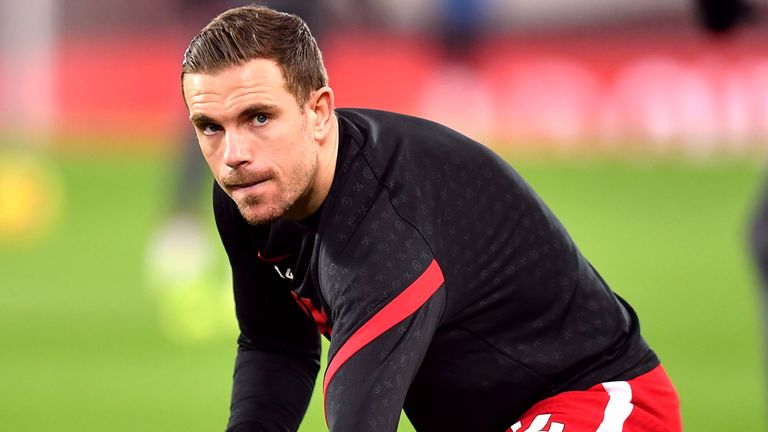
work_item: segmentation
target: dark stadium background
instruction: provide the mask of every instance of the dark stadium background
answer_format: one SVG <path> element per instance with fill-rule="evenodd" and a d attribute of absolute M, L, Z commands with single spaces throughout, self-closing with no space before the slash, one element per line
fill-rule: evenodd
<path fill-rule="evenodd" d="M 362 106 L 400 111 L 439 120 L 492 146 L 515 166 L 551 206 L 588 257 L 615 290 L 637 308 L 645 334 L 678 388 L 687 431 L 766 430 L 766 365 L 758 284 L 747 248 L 747 226 L 761 187 L 768 134 L 768 27 L 753 22 L 719 37 L 701 29 L 691 1 L 479 1 L 457 18 L 447 7 L 470 7 L 459 1 L 372 1 L 330 0 L 314 2 L 313 14 L 339 106 Z M 181 56 L 190 37 L 218 8 L 191 0 L 119 1 L 34 0 L 3 3 L 0 10 L 0 348 L 0 430 L 222 431 L 226 421 L 235 344 L 224 260 L 212 226 L 206 187 L 195 198 L 196 218 L 206 234 L 199 259 L 205 270 L 188 279 L 171 263 L 153 261 L 153 240 L 166 219 L 177 182 L 187 123 L 178 80 Z M 301 430 L 316 431 L 325 427 L 317 393 Z"/>

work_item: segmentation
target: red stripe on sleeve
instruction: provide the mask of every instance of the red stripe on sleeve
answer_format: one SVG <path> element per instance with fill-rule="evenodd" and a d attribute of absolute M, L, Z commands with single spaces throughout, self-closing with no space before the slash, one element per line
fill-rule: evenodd
<path fill-rule="evenodd" d="M 349 338 L 338 351 L 326 369 L 323 385 L 323 394 L 325 402 L 328 387 L 331 380 L 335 374 L 345 362 L 361 349 L 382 334 L 399 323 L 418 310 L 438 289 L 444 283 L 444 277 L 437 261 L 433 259 L 430 265 L 413 283 L 366 322 L 353 334 Z"/>

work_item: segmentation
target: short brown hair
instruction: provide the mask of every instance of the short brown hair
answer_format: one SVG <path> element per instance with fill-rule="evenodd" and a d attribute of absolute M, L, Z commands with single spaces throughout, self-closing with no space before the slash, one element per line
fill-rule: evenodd
<path fill-rule="evenodd" d="M 311 92 L 328 84 L 327 74 L 319 48 L 306 23 L 297 16 L 277 11 L 264 6 L 251 5 L 231 9 L 217 16 L 194 37 L 184 55 L 181 78 L 188 73 L 215 73 L 232 66 L 239 66 L 253 59 L 262 58 L 275 60 L 279 66 L 287 83 L 287 90 L 294 95 L 301 107 L 307 101 Z"/>

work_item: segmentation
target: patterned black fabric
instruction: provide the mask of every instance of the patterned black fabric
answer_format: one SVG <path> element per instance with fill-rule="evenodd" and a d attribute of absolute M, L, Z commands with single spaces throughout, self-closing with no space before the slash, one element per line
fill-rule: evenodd
<path fill-rule="evenodd" d="M 330 340 L 330 361 L 360 328 L 419 278 L 434 259 L 443 273 L 444 283 L 418 310 L 377 337 L 344 362 L 330 381 L 325 404 L 331 431 L 394 431 L 402 407 L 418 431 L 448 430 L 503 431 L 537 400 L 568 390 L 584 389 L 600 382 L 633 378 L 654 368 L 659 361 L 640 336 L 637 318 L 632 308 L 615 295 L 578 250 L 564 228 L 513 168 L 484 146 L 436 123 L 384 111 L 339 109 L 340 150 L 332 188 L 320 211 L 302 223 L 280 221 L 261 228 L 249 226 L 239 217 L 235 205 L 217 186 L 213 192 L 218 226 L 233 265 L 237 311 L 242 333 L 239 355 L 255 350 L 292 358 L 284 373 L 271 373 L 271 379 L 249 373 L 235 374 L 234 394 L 271 394 L 270 386 L 290 386 L 296 397 L 277 401 L 297 425 L 306 406 L 307 379 L 295 379 L 315 375 L 317 342 L 312 319 Z M 233 398 L 231 426 L 276 416 L 246 398 Z M 305 372 L 286 379 L 298 367 Z M 259 368 L 258 360 L 247 367 Z"/>

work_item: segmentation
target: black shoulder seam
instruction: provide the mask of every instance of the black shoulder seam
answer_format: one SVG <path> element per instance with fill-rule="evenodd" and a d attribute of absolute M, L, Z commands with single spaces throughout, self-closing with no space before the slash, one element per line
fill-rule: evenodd
<path fill-rule="evenodd" d="M 437 260 L 437 257 L 432 246 L 418 227 L 408 219 L 402 215 L 392 201 L 390 188 L 381 179 L 374 169 L 372 165 L 363 152 L 360 153 L 360 154 L 379 184 L 387 193 L 387 200 L 399 218 L 401 219 L 413 228 L 424 241 L 427 246 L 428 246 L 433 257 Z"/>
<path fill-rule="evenodd" d="M 360 225 L 359 220 L 349 235 L 344 244 L 338 251 L 339 254 L 342 254 L 346 249 L 350 242 Z M 349 161 L 350 163 L 359 157 L 362 157 L 366 164 L 370 166 L 365 158 L 363 154 L 362 148 L 355 138 L 356 137 L 350 137 L 352 142 L 357 146 L 358 150 L 357 154 L 352 157 Z M 360 217 L 360 220 L 364 219 L 364 218 L 370 210 L 370 205 Z M 380 182 L 378 182 L 378 178 L 376 178 L 377 182 L 382 186 Z"/>
<path fill-rule="evenodd" d="M 401 214 L 401 213 L 392 201 L 391 192 L 386 183 L 382 181 L 380 175 L 374 170 L 372 164 L 361 150 L 360 155 L 368 166 L 377 182 L 386 192 L 387 196 L 387 200 L 395 213 L 399 218 L 414 229 L 422 239 L 429 249 L 434 260 L 439 263 L 438 258 L 431 244 L 419 228 L 410 220 Z M 438 322 L 442 322 L 447 307 L 444 307 Z M 447 301 L 448 294 L 446 289 L 445 292 L 445 299 L 444 303 L 447 304 L 448 300 Z M 443 286 L 447 289 L 447 281 L 444 276 Z"/>

